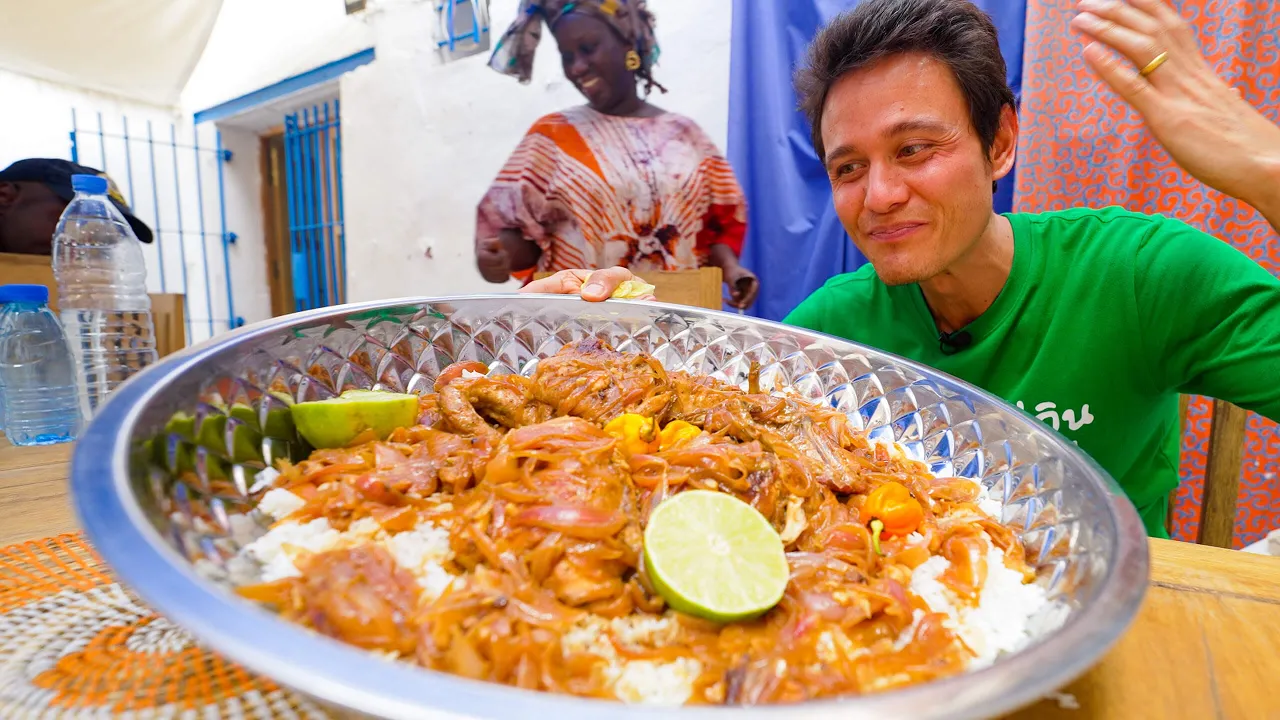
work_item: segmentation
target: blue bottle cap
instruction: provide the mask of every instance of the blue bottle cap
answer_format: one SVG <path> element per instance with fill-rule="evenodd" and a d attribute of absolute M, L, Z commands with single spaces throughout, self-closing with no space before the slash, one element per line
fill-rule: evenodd
<path fill-rule="evenodd" d="M 80 174 L 76 174 L 71 176 L 71 182 L 73 190 L 78 193 L 99 194 L 106 194 L 108 190 L 108 183 L 106 178 L 95 175 Z"/>
<path fill-rule="evenodd" d="M 49 290 L 45 285 L 27 284 L 0 285 L 0 303 L 32 303 L 47 304 L 49 299 Z"/>

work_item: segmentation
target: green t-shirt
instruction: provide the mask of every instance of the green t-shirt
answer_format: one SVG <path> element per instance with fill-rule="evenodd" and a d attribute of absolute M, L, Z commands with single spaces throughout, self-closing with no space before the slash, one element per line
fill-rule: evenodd
<path fill-rule="evenodd" d="M 789 314 L 786 323 L 860 342 L 932 366 L 1013 402 L 1077 443 L 1115 477 L 1137 507 L 1151 536 L 1167 537 L 1164 521 L 1168 494 L 1178 485 L 1180 438 L 1177 394 L 1201 394 L 1227 400 L 1273 419 L 1280 419 L 1280 280 L 1228 244 L 1172 219 L 1111 208 L 1008 215 L 1015 236 L 1011 276 L 990 308 L 965 328 L 973 344 L 950 355 L 941 350 L 938 332 L 918 285 L 886 286 L 869 266 L 832 279 Z"/>

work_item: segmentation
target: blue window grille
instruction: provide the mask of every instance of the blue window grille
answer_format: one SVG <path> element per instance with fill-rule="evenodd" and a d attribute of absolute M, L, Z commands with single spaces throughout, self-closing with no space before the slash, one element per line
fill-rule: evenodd
<path fill-rule="evenodd" d="M 335 101 L 286 115 L 284 138 L 289 227 L 295 309 L 299 311 L 343 303 L 346 299 L 345 242 L 342 195 L 340 103 Z"/>
<path fill-rule="evenodd" d="M 441 49 L 447 48 L 450 53 L 487 47 L 485 41 L 489 32 L 488 0 L 437 0 L 436 10 L 441 29 L 437 45 Z"/>
<path fill-rule="evenodd" d="M 117 122 L 105 123 L 101 111 L 87 128 L 82 126 L 73 108 L 70 136 L 72 161 L 106 172 L 124 192 L 134 214 L 152 227 L 154 244 L 144 247 L 149 292 L 185 294 L 185 320 L 188 343 L 196 343 L 244 323 L 236 314 L 232 288 L 229 246 L 237 240 L 235 234 L 228 231 L 224 198 L 224 165 L 232 160 L 232 153 L 223 148 L 221 134 L 215 130 L 153 121 L 138 122 L 121 115 Z"/>

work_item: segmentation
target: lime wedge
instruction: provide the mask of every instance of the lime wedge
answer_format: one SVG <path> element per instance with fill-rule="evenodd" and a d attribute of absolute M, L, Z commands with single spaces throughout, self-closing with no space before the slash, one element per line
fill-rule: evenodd
<path fill-rule="evenodd" d="M 350 390 L 333 399 L 293 404 L 290 409 L 297 430 L 315 449 L 346 447 L 362 433 L 371 431 L 382 441 L 395 429 L 415 425 L 418 413 L 418 399 L 417 395 L 364 390 Z"/>
<path fill-rule="evenodd" d="M 781 601 L 788 582 L 789 568 L 781 539 L 765 517 L 752 507 L 730 495 L 714 491 L 694 490 L 680 493 L 662 502 L 651 514 L 644 535 L 644 558 L 648 575 L 655 588 L 673 609 L 717 622 L 741 621 L 760 616 Z"/>

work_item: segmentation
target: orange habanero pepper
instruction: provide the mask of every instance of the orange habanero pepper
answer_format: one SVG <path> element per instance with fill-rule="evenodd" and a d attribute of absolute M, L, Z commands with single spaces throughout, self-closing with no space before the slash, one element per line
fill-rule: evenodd
<path fill-rule="evenodd" d="M 907 487 L 897 482 L 888 482 L 872 490 L 867 497 L 862 509 L 862 516 L 869 525 L 873 533 L 873 547 L 877 554 L 883 554 L 880 547 L 880 537 L 904 537 L 915 531 L 924 519 L 923 507 L 913 496 Z"/>
<path fill-rule="evenodd" d="M 701 428 L 681 420 L 675 420 L 663 427 L 659 434 L 659 451 L 665 451 L 697 437 L 702 432 Z"/>
<path fill-rule="evenodd" d="M 645 454 L 653 452 L 657 446 L 657 439 L 654 420 L 634 413 L 626 413 L 612 420 L 604 426 L 604 432 L 620 440 L 619 445 L 628 455 Z"/>

